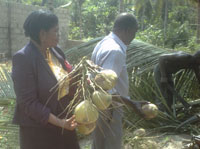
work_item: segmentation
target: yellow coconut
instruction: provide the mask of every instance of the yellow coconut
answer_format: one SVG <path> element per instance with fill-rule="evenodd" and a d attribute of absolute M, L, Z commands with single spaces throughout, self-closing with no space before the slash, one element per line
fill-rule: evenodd
<path fill-rule="evenodd" d="M 113 70 L 107 69 L 105 70 L 104 70 L 99 73 L 95 76 L 95 80 L 96 84 L 103 88 L 105 90 L 109 90 L 113 88 L 116 84 L 117 80 L 117 75 Z"/>
<path fill-rule="evenodd" d="M 74 112 L 76 121 L 81 124 L 87 124 L 95 122 L 98 118 L 99 114 L 96 107 L 92 102 L 88 100 L 83 100 L 85 101 L 80 102 L 76 107 Z"/>
<path fill-rule="evenodd" d="M 146 135 L 146 133 L 145 129 L 141 128 L 139 129 L 137 129 L 133 132 L 134 136 L 142 137 Z"/>
<path fill-rule="evenodd" d="M 142 110 L 144 113 L 147 119 L 151 119 L 156 117 L 158 114 L 158 109 L 156 105 L 151 103 L 150 104 L 146 104 L 142 106 Z"/>
<path fill-rule="evenodd" d="M 96 127 L 96 122 L 88 124 L 82 124 L 77 126 L 77 131 L 81 134 L 87 135 L 91 133 Z"/>
<path fill-rule="evenodd" d="M 94 104 L 95 104 L 98 109 L 103 110 L 107 109 L 110 105 L 112 102 L 112 97 L 111 95 L 107 93 L 102 91 L 97 91 L 97 90 L 93 92 L 92 96 L 92 100 Z"/>

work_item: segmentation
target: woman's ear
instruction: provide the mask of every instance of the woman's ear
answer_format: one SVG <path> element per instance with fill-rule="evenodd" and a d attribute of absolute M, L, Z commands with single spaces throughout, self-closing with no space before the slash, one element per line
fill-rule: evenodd
<path fill-rule="evenodd" d="M 42 30 L 41 30 L 39 34 L 39 38 L 42 45 L 43 44 L 46 42 L 46 35 L 47 37 L 46 31 Z"/>

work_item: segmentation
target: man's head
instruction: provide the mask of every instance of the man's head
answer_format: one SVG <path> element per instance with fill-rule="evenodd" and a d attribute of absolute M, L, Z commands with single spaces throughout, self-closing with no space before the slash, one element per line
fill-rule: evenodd
<path fill-rule="evenodd" d="M 131 41 L 135 38 L 135 35 L 138 29 L 138 25 L 136 17 L 134 15 L 127 13 L 122 13 L 118 15 L 115 20 L 113 28 L 113 32 L 125 43 L 123 44 L 129 45 Z"/>

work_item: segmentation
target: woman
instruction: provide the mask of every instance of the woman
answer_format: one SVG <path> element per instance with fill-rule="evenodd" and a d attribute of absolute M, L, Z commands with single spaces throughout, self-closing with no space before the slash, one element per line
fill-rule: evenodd
<path fill-rule="evenodd" d="M 79 149 L 79 145 L 77 139 L 75 131 L 77 124 L 74 115 L 70 114 L 69 117 L 65 118 L 66 114 L 60 115 L 69 102 L 73 97 L 69 89 L 69 81 L 67 81 L 55 89 L 56 84 L 71 70 L 70 66 L 65 59 L 64 53 L 57 47 L 58 41 L 58 18 L 53 13 L 42 11 L 33 11 L 27 18 L 24 23 L 25 36 L 30 37 L 30 42 L 13 56 L 12 78 L 16 95 L 16 104 L 13 122 L 20 126 L 20 143 L 21 149 Z"/>

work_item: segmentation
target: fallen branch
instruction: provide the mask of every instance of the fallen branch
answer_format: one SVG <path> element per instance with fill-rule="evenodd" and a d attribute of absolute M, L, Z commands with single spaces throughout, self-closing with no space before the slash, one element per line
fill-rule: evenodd
<path fill-rule="evenodd" d="M 190 101 L 188 102 L 191 106 L 200 104 L 200 99 L 196 99 L 198 100 Z M 177 108 L 183 108 L 183 105 L 181 104 L 176 104 L 175 107 L 175 108 L 179 109 Z"/>

